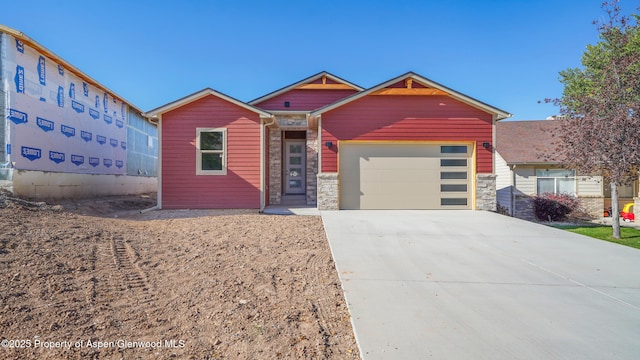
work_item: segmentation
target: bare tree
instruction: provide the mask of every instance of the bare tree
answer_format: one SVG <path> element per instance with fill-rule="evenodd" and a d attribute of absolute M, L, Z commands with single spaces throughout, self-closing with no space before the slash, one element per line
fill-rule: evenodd
<path fill-rule="evenodd" d="M 562 120 L 557 135 L 557 151 L 565 160 L 568 165 L 585 173 L 600 173 L 611 183 L 612 219 L 612 234 L 614 238 L 620 238 L 620 224 L 618 204 L 618 185 L 628 184 L 637 179 L 640 162 L 640 30 L 638 26 L 639 15 L 622 16 L 618 0 L 603 2 L 602 7 L 607 15 L 607 21 L 594 21 L 598 28 L 600 41 L 593 45 L 588 45 L 582 57 L 582 68 L 572 68 L 560 72 L 560 81 L 565 85 L 561 99 L 550 100 L 559 106 Z"/>

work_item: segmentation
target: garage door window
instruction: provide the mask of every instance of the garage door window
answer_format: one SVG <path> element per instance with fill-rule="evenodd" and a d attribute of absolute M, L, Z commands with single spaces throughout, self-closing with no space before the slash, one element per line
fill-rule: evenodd
<path fill-rule="evenodd" d="M 467 152 L 467 146 L 441 146 L 441 153 L 446 154 L 456 153 L 457 154 L 466 154 Z"/>
<path fill-rule="evenodd" d="M 444 172 L 444 171 L 440 173 L 440 179 L 445 180 L 454 180 L 452 179 L 461 180 L 466 180 L 467 178 L 467 172 Z"/>
<path fill-rule="evenodd" d="M 467 184 L 441 184 L 440 187 L 441 192 L 467 192 Z"/>
<path fill-rule="evenodd" d="M 466 206 L 467 204 L 467 198 L 441 198 L 441 205 L 444 206 Z"/>
<path fill-rule="evenodd" d="M 440 162 L 441 167 L 466 167 L 467 165 L 467 159 L 441 159 Z"/>

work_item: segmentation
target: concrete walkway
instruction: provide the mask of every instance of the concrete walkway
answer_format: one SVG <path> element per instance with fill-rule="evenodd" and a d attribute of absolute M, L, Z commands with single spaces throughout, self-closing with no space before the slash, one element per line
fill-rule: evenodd
<path fill-rule="evenodd" d="M 266 207 L 263 212 L 264 214 L 275 215 L 288 215 L 311 216 L 320 216 L 320 211 L 315 206 L 297 205 L 272 205 Z"/>
<path fill-rule="evenodd" d="M 321 211 L 322 217 L 345 294 L 363 359 L 640 359 L 640 250 L 630 248 L 487 212 L 477 211 Z"/>

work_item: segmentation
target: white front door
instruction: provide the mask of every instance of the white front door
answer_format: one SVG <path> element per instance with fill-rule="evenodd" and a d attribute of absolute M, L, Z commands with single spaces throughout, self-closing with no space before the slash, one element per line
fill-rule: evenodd
<path fill-rule="evenodd" d="M 305 194 L 305 174 L 306 166 L 305 162 L 306 154 L 306 142 L 303 140 L 285 140 L 285 166 L 284 170 L 285 174 L 285 194 Z"/>

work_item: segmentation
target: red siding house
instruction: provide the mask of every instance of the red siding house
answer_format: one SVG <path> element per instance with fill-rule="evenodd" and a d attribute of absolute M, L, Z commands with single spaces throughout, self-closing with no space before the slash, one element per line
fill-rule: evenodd
<path fill-rule="evenodd" d="M 354 209 L 473 209 L 496 210 L 494 163 L 495 123 L 511 114 L 413 73 L 408 73 L 368 89 L 362 88 L 325 71 L 246 103 L 210 89 L 206 89 L 148 112 L 148 116 L 158 119 L 160 132 L 160 160 L 158 204 L 160 208 L 263 208 L 269 205 L 296 204 L 316 205 L 320 210 Z"/>

